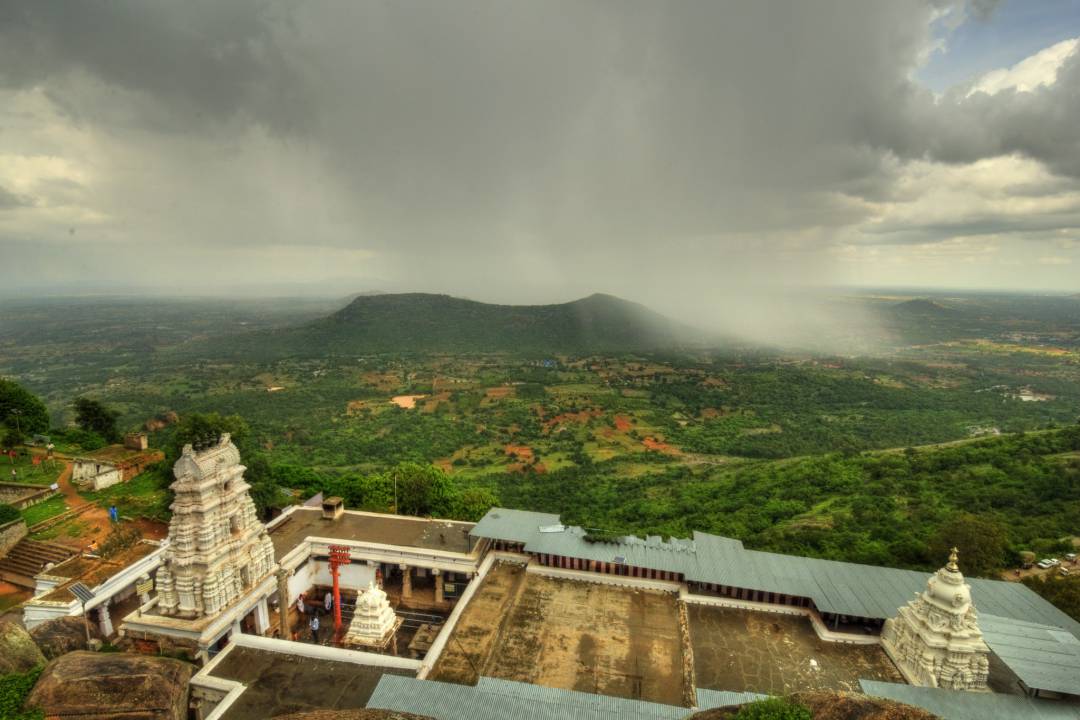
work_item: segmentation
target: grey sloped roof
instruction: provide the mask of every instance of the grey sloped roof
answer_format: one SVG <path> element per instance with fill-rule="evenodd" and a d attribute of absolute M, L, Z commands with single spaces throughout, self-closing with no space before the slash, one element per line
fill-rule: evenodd
<path fill-rule="evenodd" d="M 1080 638 L 1057 627 L 984 614 L 979 617 L 979 625 L 986 643 L 997 656 L 1030 688 L 1072 694 L 1080 694 Z"/>
<path fill-rule="evenodd" d="M 553 688 L 484 677 L 474 687 L 391 675 L 384 675 L 368 700 L 367 708 L 403 711 L 431 717 L 437 720 L 681 720 L 690 714 L 690 710 L 680 707 Z"/>
<path fill-rule="evenodd" d="M 608 561 L 622 556 L 629 565 L 684 573 L 687 580 L 810 598 L 821 612 L 887 620 L 926 586 L 928 573 L 749 550 L 738 540 L 695 531 L 692 540 L 652 541 L 627 536 L 614 543 L 587 542 L 582 528 L 561 526 L 558 515 L 494 508 L 472 529 L 473 536 L 506 539 L 524 543 L 526 551 Z M 1061 627 L 1080 639 L 1080 624 L 1021 583 L 969 578 L 974 603 L 980 612 L 1011 619 Z"/>
<path fill-rule="evenodd" d="M 705 710 L 739 705 L 767 698 L 768 695 L 750 692 L 719 691 L 700 688 L 696 688 L 698 710 Z"/>
<path fill-rule="evenodd" d="M 912 705 L 926 710 L 946 720 L 1080 720 L 1080 706 L 1067 702 L 985 692 L 958 691 L 866 680 L 860 680 L 860 686 L 865 694 Z"/>
<path fill-rule="evenodd" d="M 492 508 L 485 515 L 470 531 L 470 535 L 477 538 L 486 538 L 512 542 L 529 543 L 538 533 L 540 528 L 560 525 L 560 516 L 554 514 L 496 508 Z"/>

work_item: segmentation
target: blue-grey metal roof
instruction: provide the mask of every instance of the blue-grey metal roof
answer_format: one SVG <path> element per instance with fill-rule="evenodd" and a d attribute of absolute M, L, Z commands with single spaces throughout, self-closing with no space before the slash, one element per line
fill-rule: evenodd
<path fill-rule="evenodd" d="M 383 675 L 367 703 L 366 708 L 394 710 L 432 717 L 438 720 L 681 720 L 691 713 L 687 708 L 593 694 L 483 677 L 475 687 L 399 676 Z"/>
<path fill-rule="evenodd" d="M 1028 688 L 1080 695 L 1080 639 L 1058 627 L 983 614 L 979 617 L 979 625 L 986 643 L 991 649 Z"/>
<path fill-rule="evenodd" d="M 765 699 L 768 695 L 750 692 L 719 691 L 701 688 L 696 688 L 698 710 L 703 710 L 733 706 Z"/>
<path fill-rule="evenodd" d="M 471 537 L 485 538 L 510 542 L 529 543 L 542 528 L 560 525 L 560 515 L 545 513 L 505 509 L 496 507 L 489 510 L 470 532 Z"/>
<path fill-rule="evenodd" d="M 695 531 L 692 540 L 663 541 L 625 537 L 616 542 L 586 542 L 584 529 L 561 525 L 559 515 L 494 508 L 472 529 L 472 535 L 524 543 L 526 551 L 613 562 L 617 556 L 629 565 L 684 573 L 686 580 L 810 598 L 821 612 L 867 618 L 888 619 L 925 587 L 928 573 L 749 550 L 738 540 Z M 1061 627 L 1080 639 L 1080 624 L 1022 584 L 995 580 L 969 579 L 973 600 L 981 613 Z"/>
<path fill-rule="evenodd" d="M 922 708 L 946 720 L 1080 720 L 1080 705 L 1058 700 L 1047 700 L 986 692 L 958 691 L 865 680 L 861 680 L 860 685 L 864 694 L 895 701 Z"/>

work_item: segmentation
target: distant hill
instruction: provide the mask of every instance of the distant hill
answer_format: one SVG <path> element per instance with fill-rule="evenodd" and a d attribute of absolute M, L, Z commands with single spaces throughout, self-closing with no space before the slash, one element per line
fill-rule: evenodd
<path fill-rule="evenodd" d="M 236 336 L 226 343 L 232 349 L 256 356 L 398 353 L 518 352 L 541 354 L 655 350 L 693 343 L 698 337 L 694 331 L 639 304 L 601 293 L 571 302 L 551 305 L 519 306 L 489 304 L 444 295 L 413 293 L 356 296 L 347 306 L 332 315 L 299 327 Z"/>
<path fill-rule="evenodd" d="M 891 308 L 892 312 L 898 315 L 917 316 L 929 316 L 946 317 L 954 315 L 958 312 L 951 308 L 945 306 L 933 300 L 925 298 L 915 298 L 895 305 Z"/>

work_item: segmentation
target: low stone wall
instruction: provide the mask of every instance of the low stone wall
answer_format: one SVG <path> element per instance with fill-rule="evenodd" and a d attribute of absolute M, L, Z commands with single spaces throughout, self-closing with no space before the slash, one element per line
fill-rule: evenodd
<path fill-rule="evenodd" d="M 4 557 L 12 547 L 14 547 L 28 532 L 25 522 L 21 518 L 9 522 L 0 526 L 0 557 Z"/>
<path fill-rule="evenodd" d="M 817 611 L 811 608 L 733 599 L 724 597 L 707 596 L 684 593 L 680 598 L 687 603 L 732 608 L 744 610 L 807 617 L 820 640 L 831 642 L 859 645 L 880 645 L 880 636 L 845 633 L 829 629 Z"/>
<path fill-rule="evenodd" d="M 57 493 L 47 486 L 40 486 L 17 483 L 0 482 L 0 503 L 12 505 L 19 510 L 23 510 L 31 506 L 44 501 L 50 498 Z"/>

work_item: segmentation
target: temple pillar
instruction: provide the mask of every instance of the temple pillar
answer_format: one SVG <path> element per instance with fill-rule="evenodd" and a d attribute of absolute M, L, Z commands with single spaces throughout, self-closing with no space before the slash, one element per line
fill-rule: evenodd
<path fill-rule="evenodd" d="M 289 610 L 291 603 L 288 594 L 288 582 L 289 572 L 284 569 L 279 569 L 276 574 L 278 589 L 278 607 L 280 627 L 280 637 L 283 639 L 291 639 L 291 629 L 289 621 Z"/>
<path fill-rule="evenodd" d="M 435 602 L 441 604 L 444 600 L 444 577 L 440 569 L 433 569 L 432 572 L 434 576 L 435 588 Z"/>
<path fill-rule="evenodd" d="M 114 629 L 111 620 L 110 613 L 108 607 L 109 601 L 107 600 L 98 607 L 100 630 L 104 638 L 110 638 L 114 633 Z"/>
<path fill-rule="evenodd" d="M 403 563 L 399 566 L 402 571 L 403 576 L 402 583 L 402 599 L 411 599 L 412 594 L 411 569 L 408 565 Z"/>
<path fill-rule="evenodd" d="M 256 604 L 254 617 L 256 634 L 265 635 L 270 627 L 270 619 L 267 598 L 263 598 Z"/>

